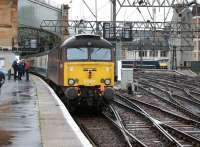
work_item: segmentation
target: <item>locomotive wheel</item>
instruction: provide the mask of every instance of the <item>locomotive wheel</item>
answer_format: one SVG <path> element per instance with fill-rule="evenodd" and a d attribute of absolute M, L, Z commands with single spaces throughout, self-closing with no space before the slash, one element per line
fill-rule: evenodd
<path fill-rule="evenodd" d="M 76 107 L 77 107 L 75 102 L 74 102 L 70 100 L 65 97 L 66 101 L 66 106 L 68 110 L 70 113 L 74 113 L 76 111 Z"/>

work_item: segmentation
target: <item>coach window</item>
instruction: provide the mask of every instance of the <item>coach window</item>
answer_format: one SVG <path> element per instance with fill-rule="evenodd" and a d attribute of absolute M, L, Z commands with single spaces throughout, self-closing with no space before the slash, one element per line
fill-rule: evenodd
<path fill-rule="evenodd" d="M 147 51 L 139 51 L 139 57 L 147 57 Z"/>
<path fill-rule="evenodd" d="M 165 51 L 161 51 L 160 54 L 161 57 L 167 57 L 167 52 Z"/>
<path fill-rule="evenodd" d="M 144 51 L 144 57 L 147 57 L 147 51 Z"/>
<path fill-rule="evenodd" d="M 66 48 L 67 60 L 87 60 L 88 58 L 88 49 L 86 48 L 68 48 L 67 50 Z"/>
<path fill-rule="evenodd" d="M 158 57 L 158 51 L 154 51 L 154 56 L 157 57 Z"/>
<path fill-rule="evenodd" d="M 92 48 L 91 51 L 91 55 L 90 53 L 91 60 L 97 60 L 110 61 L 111 59 L 111 49 L 107 48 Z"/>
<path fill-rule="evenodd" d="M 150 51 L 149 56 L 151 57 L 155 56 L 153 54 L 153 51 Z"/>
<path fill-rule="evenodd" d="M 41 68 L 42 64 L 42 57 L 40 57 L 40 61 L 39 65 Z"/>

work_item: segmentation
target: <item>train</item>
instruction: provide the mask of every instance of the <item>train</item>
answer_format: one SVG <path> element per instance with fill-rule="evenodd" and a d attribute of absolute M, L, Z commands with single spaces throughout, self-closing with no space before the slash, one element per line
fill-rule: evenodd
<path fill-rule="evenodd" d="M 155 60 L 145 60 L 141 61 L 137 60 L 131 60 L 125 59 L 127 60 L 120 60 L 118 61 L 118 65 L 120 69 L 123 68 L 135 68 L 150 69 L 166 69 L 168 68 L 167 63 L 160 63 L 159 61 Z"/>
<path fill-rule="evenodd" d="M 76 35 L 65 40 L 61 45 L 50 50 L 45 52 L 24 57 L 24 60 L 30 64 L 30 71 L 43 77 L 52 85 L 61 96 L 62 94 L 62 99 L 70 109 L 75 109 L 78 105 L 82 104 L 95 107 L 100 108 L 105 104 L 110 102 L 113 98 L 115 92 L 113 88 L 114 84 L 115 58 L 115 50 L 112 44 L 106 40 L 97 35 L 85 35 Z"/>

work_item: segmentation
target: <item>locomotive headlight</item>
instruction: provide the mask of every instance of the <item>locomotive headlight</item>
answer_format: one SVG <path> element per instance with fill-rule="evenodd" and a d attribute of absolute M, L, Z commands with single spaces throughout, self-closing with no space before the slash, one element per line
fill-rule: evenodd
<path fill-rule="evenodd" d="M 109 79 L 105 79 L 104 83 L 107 85 L 110 85 L 111 84 L 111 80 Z"/>
<path fill-rule="evenodd" d="M 74 69 L 74 67 L 69 67 L 69 71 L 72 72 Z"/>
<path fill-rule="evenodd" d="M 75 84 L 75 80 L 71 79 L 69 79 L 68 82 L 68 84 L 72 86 L 73 85 Z"/>

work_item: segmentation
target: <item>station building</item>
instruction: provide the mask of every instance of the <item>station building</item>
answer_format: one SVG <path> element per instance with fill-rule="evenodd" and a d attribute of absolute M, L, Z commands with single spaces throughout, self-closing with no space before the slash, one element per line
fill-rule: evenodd
<path fill-rule="evenodd" d="M 194 47 L 193 54 L 194 61 L 200 61 L 200 35 L 199 31 L 200 27 L 200 7 L 198 6 L 194 6 L 192 11 L 193 15 L 192 21 L 193 23 L 193 27 L 195 31 L 193 34 L 194 38 L 193 39 L 193 43 Z"/>
<path fill-rule="evenodd" d="M 139 61 L 137 60 L 158 61 L 161 63 L 165 63 L 168 64 L 169 60 L 169 48 L 168 41 L 165 39 L 163 39 L 164 37 L 162 33 L 163 32 L 156 32 L 156 38 L 149 37 L 148 35 L 145 36 L 147 37 L 134 39 L 132 43 L 128 45 L 123 47 L 122 52 L 122 59 L 126 59 L 130 60 L 131 59 Z M 148 33 L 146 31 L 145 33 L 146 35 Z"/>
<path fill-rule="evenodd" d="M 49 29 L 45 30 L 41 29 L 40 26 L 43 20 L 58 20 L 63 18 L 64 7 L 68 10 L 68 7 L 60 6 L 55 6 L 50 3 L 50 4 L 43 0 L 0 0 L 0 9 L 1 7 L 0 16 L 1 19 L 0 24 L 0 68 L 3 68 L 7 70 L 11 68 L 12 62 L 16 59 L 16 55 L 24 55 L 44 51 L 54 47 L 55 46 L 60 43 L 62 36 L 62 32 L 61 34 L 62 29 L 53 30 Z"/>
<path fill-rule="evenodd" d="M 18 46 L 17 36 L 18 26 L 18 22 L 17 13 L 18 9 L 17 5 L 18 1 L 16 0 L 1 0 L 0 3 L 0 10 L 1 8 L 0 15 L 0 55 L 0 68 L 3 68 L 8 69 L 11 65 L 12 61 L 15 59 L 15 55 L 12 52 L 12 48 L 17 48 Z"/>
<path fill-rule="evenodd" d="M 137 35 L 131 43 L 123 43 L 121 51 L 121 59 L 124 60 L 133 60 L 142 61 L 140 60 L 146 61 L 144 60 L 151 61 L 159 61 L 160 64 L 165 64 L 167 65 L 169 69 L 175 69 L 185 67 L 190 67 L 192 62 L 195 60 L 194 56 L 198 56 L 193 54 L 195 53 L 196 55 L 197 50 L 198 49 L 194 50 L 193 45 L 193 40 L 197 47 L 198 44 L 195 40 L 198 38 L 196 37 L 193 39 L 193 36 L 192 26 L 186 25 L 183 24 L 191 24 L 192 22 L 192 17 L 194 23 L 194 18 L 192 12 L 189 8 L 185 8 L 178 5 L 174 8 L 172 20 L 172 25 L 170 26 L 175 31 L 169 34 L 168 36 L 165 32 L 165 29 L 169 29 L 167 27 L 162 30 L 150 31 L 144 31 L 146 32 L 140 31 L 134 32 L 134 34 L 138 33 L 140 35 Z M 182 23 L 182 25 L 178 24 Z"/>
<path fill-rule="evenodd" d="M 168 40 L 162 30 L 158 31 L 150 31 L 146 30 L 144 31 L 140 30 L 142 31 L 136 31 L 133 33 L 135 36 L 133 40 L 134 41 L 124 42 L 122 43 L 120 55 L 120 60 L 124 60 L 141 61 L 157 61 L 161 64 L 165 65 L 165 66 L 169 67 L 170 61 L 170 50 Z"/>
<path fill-rule="evenodd" d="M 193 51 L 193 39 L 192 24 L 192 16 L 193 18 L 192 12 L 189 8 L 185 8 L 181 5 L 183 4 L 177 4 L 174 9 L 173 12 L 172 22 L 173 22 L 176 24 L 171 26 L 176 30 L 172 33 L 172 34 L 169 41 L 171 45 L 170 60 L 170 64 L 173 68 L 173 66 L 177 68 L 185 67 L 189 67 L 192 61 L 194 60 L 192 55 Z M 190 25 L 185 25 L 188 24 Z"/>

